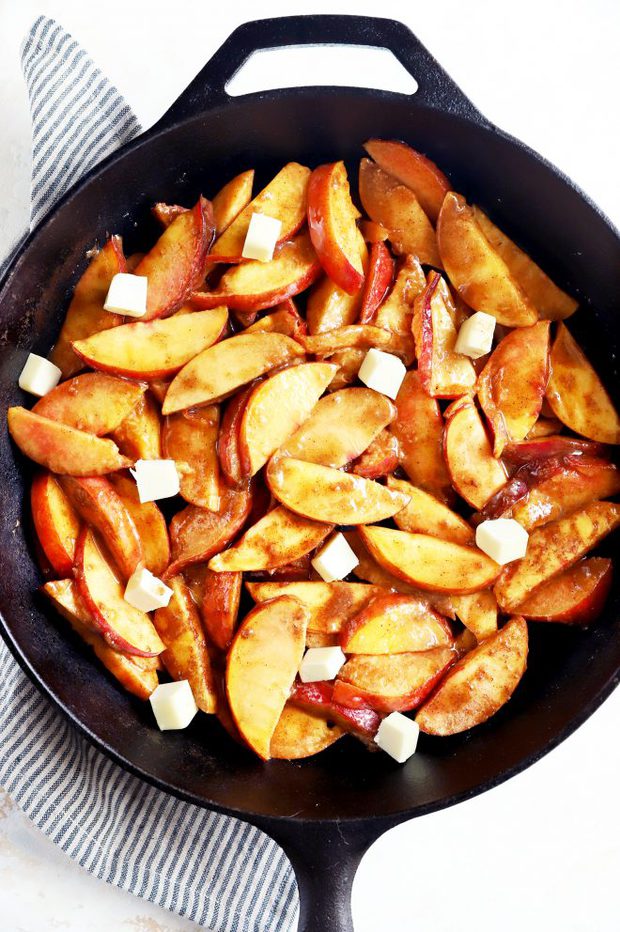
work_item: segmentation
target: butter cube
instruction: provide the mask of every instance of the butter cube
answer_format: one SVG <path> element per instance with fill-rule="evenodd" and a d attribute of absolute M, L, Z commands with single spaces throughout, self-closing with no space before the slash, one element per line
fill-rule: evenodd
<path fill-rule="evenodd" d="M 250 222 L 242 250 L 242 257 L 266 262 L 272 260 L 275 247 L 281 235 L 282 222 L 278 219 L 259 213 L 253 213 Z"/>
<path fill-rule="evenodd" d="M 194 718 L 198 710 L 191 688 L 187 679 L 169 683 L 159 684 L 149 697 L 151 705 L 157 724 L 161 730 L 176 730 L 186 728 Z"/>
<path fill-rule="evenodd" d="M 18 384 L 21 389 L 39 397 L 42 397 L 51 391 L 59 382 L 62 374 L 61 370 L 46 358 L 30 353 L 18 379 Z"/>
<path fill-rule="evenodd" d="M 403 763 L 413 755 L 416 749 L 420 730 L 417 723 L 399 712 L 391 712 L 381 723 L 374 739 L 376 744 L 398 762 Z"/>
<path fill-rule="evenodd" d="M 166 459 L 159 460 L 136 460 L 135 468 L 130 470 L 136 482 L 141 503 L 172 497 L 180 493 L 180 480 L 174 460 Z"/>
<path fill-rule="evenodd" d="M 460 327 L 455 345 L 455 351 L 475 359 L 487 354 L 492 348 L 493 337 L 496 324 L 496 318 L 483 312 L 476 312 L 463 323 Z"/>
<path fill-rule="evenodd" d="M 476 546 L 500 565 L 504 565 L 525 556 L 529 538 L 528 532 L 514 519 L 498 519 L 484 521 L 476 528 Z"/>
<path fill-rule="evenodd" d="M 127 583 L 123 599 L 134 607 L 144 612 L 149 612 L 168 605 L 173 594 L 173 590 L 167 586 L 147 569 L 143 567 L 137 567 Z"/>
<path fill-rule="evenodd" d="M 358 378 L 370 388 L 385 395 L 393 400 L 395 399 L 406 375 L 406 367 L 398 356 L 374 348 L 370 348 L 367 353 L 359 369 Z"/>
<path fill-rule="evenodd" d="M 340 647 L 331 647 L 311 648 L 306 651 L 299 670 L 300 679 L 304 683 L 332 680 L 336 677 L 339 671 L 346 661 L 346 657 Z"/>
<path fill-rule="evenodd" d="M 330 582 L 343 579 L 358 565 L 359 560 L 341 532 L 336 532 L 328 541 L 312 560 L 311 564 L 325 582 Z"/>
<path fill-rule="evenodd" d="M 118 273 L 113 276 L 104 304 L 104 310 L 132 317 L 141 317 L 146 313 L 147 305 L 147 293 L 148 279 L 144 276 L 139 276 L 128 273 Z"/>

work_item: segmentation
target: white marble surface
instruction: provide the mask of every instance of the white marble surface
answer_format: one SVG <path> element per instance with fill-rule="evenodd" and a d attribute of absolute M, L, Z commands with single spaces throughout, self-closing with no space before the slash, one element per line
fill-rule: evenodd
<path fill-rule="evenodd" d="M 297 12 L 352 12 L 391 15 L 408 22 L 477 104 L 493 120 L 537 148 L 569 174 L 619 223 L 620 191 L 617 181 L 620 147 L 617 118 L 619 6 L 616 0 L 563 0 L 523 0 L 515 5 L 492 0 L 437 0 L 432 4 L 396 3 L 378 8 L 376 2 L 263 2 L 260 6 L 243 0 L 222 8 L 197 0 L 178 0 L 174 3 L 116 0 L 91 5 L 80 0 L 0 0 L 0 256 L 27 222 L 29 180 L 29 124 L 26 97 L 19 70 L 18 47 L 25 29 L 40 11 L 55 17 L 78 37 L 125 94 L 146 126 L 158 117 L 235 25 L 249 18 Z M 619 808 L 620 746 L 618 739 L 619 691 L 572 738 L 530 770 L 497 789 L 464 805 L 399 827 L 380 840 L 363 860 L 353 893 L 356 932 L 421 929 L 436 932 L 519 932 L 523 929 L 575 932 L 613 932 L 618 926 L 616 881 L 620 872 Z M 76 932 L 176 932 L 196 926 L 89 877 L 45 839 L 5 796 L 0 798 L 0 927 L 5 932 L 37 932 L 53 928 Z M 264 63 L 270 69 L 265 83 L 292 83 L 286 69 Z"/>

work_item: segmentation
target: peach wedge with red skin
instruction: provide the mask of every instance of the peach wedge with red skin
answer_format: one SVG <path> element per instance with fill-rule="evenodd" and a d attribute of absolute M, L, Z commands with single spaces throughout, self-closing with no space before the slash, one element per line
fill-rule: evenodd
<path fill-rule="evenodd" d="M 402 493 L 390 490 L 376 482 L 334 469 L 288 457 L 274 457 L 270 462 L 266 476 L 267 482 L 274 497 L 290 510 L 305 517 L 340 525 L 356 525 L 380 521 L 392 516 L 406 505 L 410 499 Z"/>
<path fill-rule="evenodd" d="M 223 305 L 240 312 L 254 312 L 273 307 L 305 290 L 319 277 L 321 271 L 319 262 L 307 232 L 304 231 L 285 243 L 269 262 L 251 260 L 230 268 L 222 276 L 215 292 L 194 292 L 192 302 L 195 307 L 208 309 Z"/>
<path fill-rule="evenodd" d="M 391 475 L 399 464 L 399 448 L 397 438 L 385 429 L 375 438 L 369 446 L 353 465 L 352 470 L 355 474 L 370 479 L 375 479 Z"/>
<path fill-rule="evenodd" d="M 607 535 L 620 526 L 620 505 L 608 502 L 595 502 L 569 516 L 536 529 L 530 534 L 526 556 L 504 567 L 495 585 L 495 593 L 500 609 L 505 612 L 513 611 L 542 584 L 571 566 L 592 549 Z"/>
<path fill-rule="evenodd" d="M 270 758 L 275 759 L 295 760 L 306 758 L 319 753 L 336 742 L 344 733 L 343 729 L 328 722 L 324 718 L 298 706 L 289 701 L 284 708 L 270 742 Z"/>
<path fill-rule="evenodd" d="M 490 424 L 494 439 L 494 457 L 500 457 L 506 445 L 523 440 L 537 421 L 543 402 L 549 376 L 549 321 L 541 321 L 530 327 L 515 329 L 503 338 L 490 357 L 478 380 L 478 395 L 482 409 Z"/>
<path fill-rule="evenodd" d="M 523 617 L 514 617 L 494 635 L 468 653 L 451 669 L 431 696 L 418 711 L 416 721 L 423 732 L 434 735 L 453 735 L 467 730 L 487 720 L 494 714 L 510 699 L 526 670 L 528 649 L 528 636 L 527 625 Z"/>
<path fill-rule="evenodd" d="M 359 191 L 362 204 L 369 217 L 389 230 L 389 239 L 393 249 L 399 255 L 414 254 L 422 263 L 441 268 L 441 260 L 437 247 L 436 235 L 432 225 L 412 190 L 384 171 L 370 159 L 364 158 L 360 161 L 359 178 Z"/>
<path fill-rule="evenodd" d="M 216 233 L 219 237 L 232 223 L 251 201 L 255 173 L 252 168 L 237 175 L 224 185 L 212 199 L 212 204 Z"/>
<path fill-rule="evenodd" d="M 96 372 L 83 374 L 63 382 L 36 403 L 32 410 L 41 416 L 58 421 L 76 429 L 102 436 L 113 432 L 131 412 L 140 401 L 145 391 L 145 387 L 105 374 Z"/>
<path fill-rule="evenodd" d="M 217 342 L 224 333 L 228 320 L 226 307 L 218 307 L 211 310 L 178 315 L 145 323 L 138 321 L 108 330 L 73 344 L 73 349 L 86 365 L 98 370 L 136 379 L 157 379 L 175 374 L 196 355 Z"/>
<path fill-rule="evenodd" d="M 71 576 L 75 557 L 75 547 L 80 528 L 80 519 L 55 477 L 46 472 L 36 476 L 31 487 L 31 510 L 36 534 L 45 555 L 54 573 L 60 577 Z"/>
<path fill-rule="evenodd" d="M 242 588 L 242 574 L 238 572 L 217 572 L 207 569 L 204 581 L 202 609 L 202 617 L 205 630 L 208 636 L 218 649 L 224 651 L 228 650 L 236 628 Z"/>
<path fill-rule="evenodd" d="M 97 252 L 75 286 L 72 299 L 56 344 L 50 355 L 51 361 L 61 369 L 63 379 L 69 378 L 84 368 L 83 361 L 76 356 L 72 348 L 72 343 L 77 340 L 85 339 L 94 334 L 123 323 L 123 317 L 104 310 L 104 304 L 112 279 L 115 275 L 126 271 L 126 267 L 121 238 L 113 235 L 101 250 Z"/>
<path fill-rule="evenodd" d="M 337 371 L 337 367 L 328 363 L 315 362 L 293 366 L 276 373 L 255 387 L 249 397 L 240 421 L 239 432 L 239 445 L 243 476 L 250 477 L 256 474 L 273 454 L 310 416 L 318 400 Z M 268 423 L 269 430 L 264 429 Z"/>
<path fill-rule="evenodd" d="M 444 455 L 454 488 L 472 507 L 480 509 L 503 487 L 507 479 L 506 472 L 501 462 L 494 457 L 490 441 L 487 435 L 481 418 L 473 401 L 467 397 L 454 402 L 445 412 L 446 424 L 444 434 Z"/>
<path fill-rule="evenodd" d="M 153 624 L 166 647 L 160 658 L 173 680 L 188 680 L 197 706 L 205 713 L 214 713 L 216 708 L 216 698 L 214 674 L 200 617 L 187 585 L 182 576 L 178 575 L 168 580 L 168 584 L 173 591 L 169 604 L 156 610 L 153 617 Z"/>
<path fill-rule="evenodd" d="M 226 692 L 234 720 L 240 733 L 249 746 L 265 761 L 270 758 L 270 743 L 303 657 L 307 623 L 307 614 L 301 603 L 289 597 L 282 597 L 254 608 L 242 622 L 229 651 L 226 670 Z"/>
<path fill-rule="evenodd" d="M 373 323 L 377 311 L 393 281 L 395 267 L 395 263 L 384 243 L 380 242 L 372 244 L 370 252 L 368 273 L 366 278 L 358 321 L 362 323 Z"/>
<path fill-rule="evenodd" d="M 165 571 L 170 561 L 170 544 L 166 522 L 159 508 L 155 502 L 140 503 L 139 497 L 135 481 L 122 473 L 115 473 L 107 477 L 129 513 L 137 529 L 143 547 L 145 566 L 154 576 L 161 577 Z"/>
<path fill-rule="evenodd" d="M 383 527 L 360 527 L 359 533 L 374 558 L 388 571 L 424 590 L 435 590 L 441 592 L 466 593 L 477 591 L 488 587 L 498 578 L 501 567 L 480 550 L 421 534 L 414 534 Z"/>
<path fill-rule="evenodd" d="M 381 721 L 380 716 L 373 710 L 367 707 L 352 707 L 339 704 L 334 699 L 334 686 L 331 682 L 323 681 L 307 683 L 296 681 L 291 692 L 291 701 L 303 708 L 323 717 L 330 722 L 334 722 L 346 732 L 353 734 L 365 743 L 369 743 L 375 736 Z"/>
<path fill-rule="evenodd" d="M 235 393 L 225 407 L 221 421 L 217 447 L 217 452 L 221 471 L 227 483 L 232 486 L 239 486 L 243 481 L 243 473 L 239 439 L 239 428 L 247 401 L 254 388 L 253 383 L 251 385 Z"/>
<path fill-rule="evenodd" d="M 452 641 L 452 632 L 443 617 L 429 608 L 426 603 L 411 596 L 392 594 L 386 594 L 375 598 L 357 615 L 352 618 L 342 630 L 340 643 L 343 651 L 348 654 L 391 654 L 431 650 L 436 647 L 450 645 Z"/>
<path fill-rule="evenodd" d="M 334 686 L 334 701 L 350 708 L 370 708 L 381 713 L 410 711 L 420 705 L 446 673 L 457 658 L 452 646 L 441 646 L 428 651 L 393 654 L 367 655 L 357 655 L 350 657 L 340 671 Z"/>
<path fill-rule="evenodd" d="M 364 148 L 381 169 L 412 190 L 424 211 L 431 221 L 435 224 L 446 193 L 450 190 L 450 181 L 434 162 L 402 141 L 393 140 L 371 139 L 364 143 Z"/>
<path fill-rule="evenodd" d="M 144 322 L 169 315 L 181 306 L 204 277 L 207 255 L 214 233 L 213 211 L 210 202 L 201 197 L 193 208 L 178 215 L 162 234 L 155 245 L 144 257 L 135 269 L 134 275 L 148 277 L 147 310 L 141 321 Z"/>
<path fill-rule="evenodd" d="M 350 295 L 356 294 L 363 286 L 364 274 L 360 244 L 360 236 L 356 223 L 359 213 L 351 200 L 346 168 L 343 161 L 320 166 L 312 172 L 308 188 L 308 225 L 311 239 L 322 267 L 333 282 Z"/>
<path fill-rule="evenodd" d="M 529 620 L 587 625 L 593 622 L 601 614 L 611 587 L 613 575 L 612 563 L 610 559 L 593 557 L 580 562 L 541 585 L 519 605 L 519 613 Z"/>
<path fill-rule="evenodd" d="M 90 477 L 80 478 L 64 476 L 59 479 L 63 490 L 76 511 L 86 523 L 100 534 L 106 545 L 122 578 L 127 580 L 139 566 L 146 561 L 141 539 L 135 524 L 123 501 L 106 477 Z"/>
<path fill-rule="evenodd" d="M 217 513 L 194 505 L 189 505 L 174 516 L 169 526 L 172 549 L 172 560 L 166 575 L 170 576 L 175 575 L 186 566 L 204 561 L 223 550 L 241 529 L 249 516 L 252 502 L 250 489 L 233 489 L 223 488 L 220 509 Z"/>
<path fill-rule="evenodd" d="M 218 405 L 210 405 L 199 409 L 179 412 L 168 416 L 164 421 L 162 433 L 162 451 L 165 458 L 175 460 L 180 479 L 180 494 L 189 503 L 215 511 L 219 510 L 221 498 L 221 479 L 217 448 L 220 420 L 220 414 Z"/>
<path fill-rule="evenodd" d="M 95 436 L 41 416 L 24 408 L 15 407 L 9 409 L 7 415 L 9 432 L 22 453 L 40 465 L 55 473 L 77 476 L 88 476 L 101 475 L 133 465 L 132 461 L 121 455 L 116 445 L 113 441 Z"/>
<path fill-rule="evenodd" d="M 159 407 L 151 393 L 147 391 L 128 415 L 112 434 L 112 438 L 118 445 L 122 453 L 134 460 L 141 459 L 158 459 L 162 457 L 161 442 L 162 425 Z"/>
<path fill-rule="evenodd" d="M 77 543 L 75 572 L 78 592 L 97 629 L 109 644 L 115 649 L 129 654 L 148 657 L 160 654 L 165 646 L 161 640 L 148 615 L 124 601 L 124 588 L 117 579 L 112 569 L 99 548 L 92 531 L 83 529 Z"/>
<path fill-rule="evenodd" d="M 482 311 L 495 317 L 499 323 L 511 327 L 531 326 L 538 320 L 538 312 L 526 294 L 512 276 L 507 265 L 486 237 L 478 224 L 473 210 L 460 195 L 450 191 L 445 197 L 437 223 L 437 240 L 443 265 L 453 286 L 467 305 L 477 311 Z"/>
<path fill-rule="evenodd" d="M 212 403 L 226 398 L 238 389 L 274 368 L 290 362 L 304 354 L 303 348 L 294 340 L 282 334 L 274 333 L 240 333 L 201 352 L 180 371 L 170 385 L 162 407 L 162 414 L 169 414 L 191 407 Z"/>
<path fill-rule="evenodd" d="M 298 599 L 305 607 L 309 613 L 308 630 L 330 634 L 338 634 L 349 621 L 356 616 L 376 597 L 389 594 L 389 591 L 377 586 L 339 581 L 329 583 L 303 580 L 290 582 L 247 582 L 246 586 L 252 598 L 257 602 L 263 602 L 281 595 L 289 595 Z"/>
<path fill-rule="evenodd" d="M 467 522 L 438 499 L 408 482 L 388 475 L 387 482 L 388 488 L 400 491 L 410 496 L 409 504 L 394 516 L 394 520 L 399 530 L 425 534 L 464 545 L 472 544 L 474 540 L 474 530 Z"/>
<path fill-rule="evenodd" d="M 209 568 L 217 572 L 252 571 L 271 569 L 286 565 L 306 554 L 322 543 L 333 528 L 333 524 L 308 519 L 293 513 L 282 507 L 276 507 L 268 512 L 253 525 L 229 548 L 215 555 L 209 563 Z"/>
<path fill-rule="evenodd" d="M 565 325 L 560 323 L 552 346 L 550 358 L 550 374 L 546 397 L 556 417 L 572 430 L 591 440 L 613 444 L 620 444 L 620 417 L 597 374 Z"/>
<path fill-rule="evenodd" d="M 295 162 L 290 162 L 282 168 L 263 190 L 240 211 L 232 222 L 214 243 L 209 256 L 209 262 L 237 263 L 241 261 L 243 247 L 251 218 L 255 212 L 279 219 L 282 224 L 278 246 L 291 239 L 302 226 L 306 218 L 307 189 L 311 172 L 307 167 Z"/>

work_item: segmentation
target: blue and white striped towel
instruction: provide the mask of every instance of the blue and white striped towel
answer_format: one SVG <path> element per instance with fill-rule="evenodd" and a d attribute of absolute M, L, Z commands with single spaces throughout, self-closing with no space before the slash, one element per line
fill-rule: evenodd
<path fill-rule="evenodd" d="M 189 805 L 155 789 L 119 768 L 87 743 L 31 683 L 0 640 L 0 782 L 32 821 L 71 857 L 96 876 L 218 932 L 287 932 L 294 927 L 297 909 L 296 887 L 289 863 L 272 840 L 248 824 Z M 31 224 L 36 224 L 55 202 L 86 170 L 141 130 L 129 106 L 72 37 L 52 20 L 41 16 L 34 24 L 22 49 L 22 65 L 29 92 L 33 131 L 32 205 Z"/>

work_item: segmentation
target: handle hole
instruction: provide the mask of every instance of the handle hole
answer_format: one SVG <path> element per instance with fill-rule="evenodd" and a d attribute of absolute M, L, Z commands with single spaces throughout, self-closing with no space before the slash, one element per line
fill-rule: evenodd
<path fill-rule="evenodd" d="M 291 87 L 326 85 L 370 88 L 412 95 L 418 90 L 418 84 L 390 50 L 382 48 L 363 46 L 322 45 L 314 44 L 272 49 L 254 51 L 225 85 L 227 93 L 234 97 L 256 92 Z"/>

